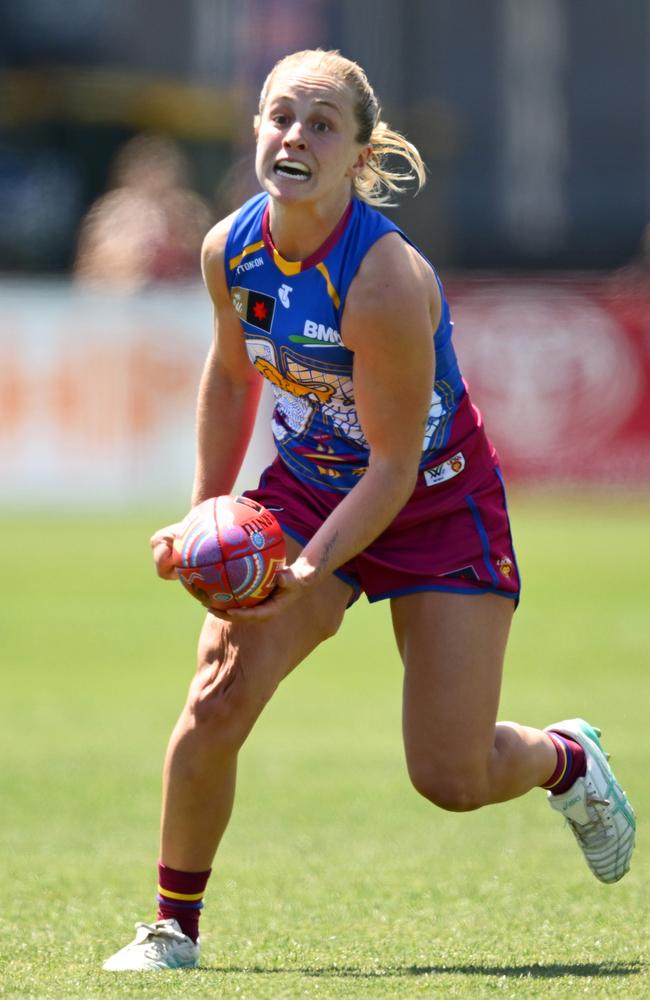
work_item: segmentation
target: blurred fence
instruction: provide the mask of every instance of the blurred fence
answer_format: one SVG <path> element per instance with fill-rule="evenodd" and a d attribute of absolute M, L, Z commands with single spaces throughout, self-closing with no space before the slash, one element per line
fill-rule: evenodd
<path fill-rule="evenodd" d="M 163 287 L 124 296 L 90 291 L 66 282 L 0 282 L 0 503 L 32 507 L 130 504 L 147 502 L 187 504 L 194 464 L 194 410 L 198 380 L 211 335 L 211 308 L 202 286 Z M 462 367 L 511 483 L 572 486 L 584 484 L 630 487 L 650 484 L 650 284 L 564 277 L 555 279 L 462 278 L 446 283 L 456 324 L 456 343 Z M 261 420 L 238 485 L 251 485 L 272 453 L 268 420 Z M 269 417 L 270 395 L 263 399 L 263 418 Z"/>
<path fill-rule="evenodd" d="M 203 287 L 190 285 L 124 295 L 87 291 L 67 282 L 22 282 L 0 282 L 0 503 L 33 507 L 131 504 L 146 501 L 189 503 L 194 461 L 194 412 L 199 377 L 211 335 L 211 306 Z M 242 480 L 254 477 L 271 451 L 270 432 L 260 429 L 242 472 Z"/>
<path fill-rule="evenodd" d="M 625 274 L 586 279 L 582 276 L 509 280 L 480 278 L 448 285 L 457 334 L 456 344 L 464 374 L 500 455 L 508 480 L 526 484 L 564 486 L 622 486 L 628 488 L 650 484 L 650 279 L 646 276 L 629 280 Z"/>

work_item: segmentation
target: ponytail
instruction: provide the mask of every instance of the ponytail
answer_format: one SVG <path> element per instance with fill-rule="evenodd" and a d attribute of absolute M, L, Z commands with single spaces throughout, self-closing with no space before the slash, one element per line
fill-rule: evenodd
<path fill-rule="evenodd" d="M 379 120 L 372 130 L 369 141 L 372 147 L 372 152 L 362 172 L 354 178 L 353 185 L 355 195 L 372 206 L 393 205 L 392 195 L 399 195 L 412 179 L 417 181 L 417 193 L 423 186 L 426 181 L 425 165 L 417 148 L 398 132 L 390 128 L 385 121 Z M 391 169 L 388 165 L 387 159 L 401 157 L 406 163 L 406 170 Z"/>

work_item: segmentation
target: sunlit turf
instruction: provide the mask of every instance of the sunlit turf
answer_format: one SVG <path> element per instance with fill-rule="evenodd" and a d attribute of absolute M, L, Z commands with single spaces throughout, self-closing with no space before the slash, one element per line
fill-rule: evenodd
<path fill-rule="evenodd" d="M 650 877 L 647 849 L 650 739 L 647 672 L 650 659 L 648 499 L 513 497 L 510 505 L 525 587 L 507 658 L 501 716 L 536 725 L 581 713 L 601 726 L 617 772 L 638 811 L 639 841 L 632 871 L 620 885 L 603 887 L 591 877 L 568 832 L 536 791 L 518 801 L 464 816 L 439 812 L 417 796 L 407 783 L 400 740 L 400 668 L 394 652 L 387 605 L 357 604 L 340 632 L 287 681 L 265 713 L 242 754 L 238 802 L 212 878 L 204 914 L 202 969 L 188 973 L 117 977 L 100 971 L 101 959 L 131 938 L 133 922 L 153 915 L 161 757 L 191 674 L 200 610 L 178 585 L 158 583 L 150 570 L 147 540 L 157 515 L 86 517 L 4 517 L 0 531 L 5 570 L 0 607 L 1 693 L 0 768 L 0 996 L 29 998 L 164 997 L 268 998 L 559 997 L 645 998 L 650 995 L 647 893 Z"/>

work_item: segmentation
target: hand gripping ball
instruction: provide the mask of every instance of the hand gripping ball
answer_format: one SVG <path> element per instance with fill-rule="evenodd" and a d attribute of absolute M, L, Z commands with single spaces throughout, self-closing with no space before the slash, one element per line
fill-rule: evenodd
<path fill-rule="evenodd" d="M 176 572 L 183 586 L 208 609 L 221 610 L 237 607 L 250 607 L 265 599 L 274 588 L 276 572 L 285 565 L 285 545 L 281 527 L 273 514 L 260 504 L 246 497 L 225 495 L 203 501 L 187 514 L 173 543 L 173 556 Z"/>

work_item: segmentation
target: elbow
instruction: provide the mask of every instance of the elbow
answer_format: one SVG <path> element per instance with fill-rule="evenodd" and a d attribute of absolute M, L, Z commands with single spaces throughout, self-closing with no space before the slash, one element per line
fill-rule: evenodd
<path fill-rule="evenodd" d="M 419 470 L 419 454 L 416 460 L 406 456 L 402 456 L 371 460 L 369 470 L 374 466 L 377 471 L 385 481 L 388 492 L 394 493 L 400 507 L 410 498 L 416 486 Z"/>
<path fill-rule="evenodd" d="M 409 463 L 408 465 L 400 466 L 395 470 L 396 479 L 400 483 L 405 500 L 411 496 L 416 486 L 417 482 L 419 467 L 417 463 Z"/>
<path fill-rule="evenodd" d="M 408 475 L 405 475 L 404 480 L 404 504 L 411 497 L 416 487 L 418 478 L 419 466 L 415 464 L 415 467 L 411 467 Z"/>

